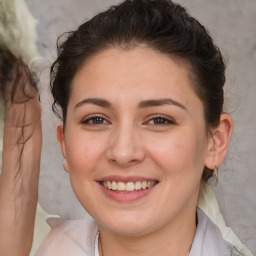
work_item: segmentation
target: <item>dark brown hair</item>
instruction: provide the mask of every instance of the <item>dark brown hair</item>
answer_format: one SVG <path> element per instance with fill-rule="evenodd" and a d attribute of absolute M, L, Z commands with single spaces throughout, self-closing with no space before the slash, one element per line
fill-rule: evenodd
<path fill-rule="evenodd" d="M 218 126 L 223 107 L 223 88 L 225 81 L 225 64 L 219 50 L 214 44 L 212 39 L 206 29 L 182 7 L 169 0 L 126 0 L 120 4 L 112 7 L 94 17 L 80 26 L 76 31 L 65 33 L 58 40 L 57 48 L 58 50 L 58 56 L 51 68 L 51 91 L 54 99 L 53 110 L 58 117 L 62 118 L 65 126 L 68 101 L 71 91 L 71 86 L 73 78 L 78 70 L 88 58 L 108 48 L 119 47 L 131 49 L 139 45 L 145 45 L 150 48 L 165 54 L 171 57 L 180 63 L 189 67 L 191 78 L 193 82 L 193 88 L 203 103 L 204 107 L 205 121 L 207 129 Z M 203 179 L 207 180 L 212 174 L 212 170 L 204 169 Z"/>
<path fill-rule="evenodd" d="M 21 159 L 23 154 L 25 143 L 29 140 L 32 135 L 25 135 L 24 129 L 32 124 L 25 122 L 26 113 L 26 109 L 24 107 L 24 103 L 28 102 L 37 94 L 37 90 L 35 76 L 31 72 L 20 56 L 18 57 L 13 54 L 9 49 L 4 46 L 0 45 L 0 97 L 2 97 L 4 101 L 5 108 L 5 112 L 11 109 L 11 115 L 9 112 L 9 122 L 11 118 L 13 127 L 17 127 L 18 128 L 15 135 L 17 147 L 19 150 L 19 156 L 17 159 L 17 167 L 16 178 L 19 175 L 22 167 L 22 163 Z M 16 113 L 17 106 L 24 110 Z M 5 123 L 6 121 L 6 114 L 5 116 Z M 16 105 L 16 108 L 13 106 Z"/>
<path fill-rule="evenodd" d="M 23 61 L 21 57 L 18 57 L 11 53 L 11 51 L 5 47 L 0 46 L 0 92 L 3 97 L 4 101 L 9 101 L 13 103 L 24 103 L 32 98 L 25 90 L 27 84 L 33 88 L 37 92 L 37 86 L 36 88 L 37 80 L 35 74 L 32 74 L 27 65 Z"/>

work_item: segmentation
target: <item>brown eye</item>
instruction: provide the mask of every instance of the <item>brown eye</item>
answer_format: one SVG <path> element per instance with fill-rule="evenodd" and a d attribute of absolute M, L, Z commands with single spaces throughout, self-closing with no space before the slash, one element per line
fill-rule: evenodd
<path fill-rule="evenodd" d="M 95 117 L 91 117 L 81 122 L 84 124 L 98 125 L 102 124 L 106 124 L 110 123 L 104 118 L 99 116 L 93 116 Z"/>
<path fill-rule="evenodd" d="M 164 117 L 155 117 L 148 121 L 148 124 L 153 125 L 168 125 L 173 124 L 175 123 L 171 120 Z"/>
<path fill-rule="evenodd" d="M 93 124 L 100 124 L 104 123 L 104 119 L 100 117 L 94 117 L 96 118 L 92 118 L 91 120 Z"/>

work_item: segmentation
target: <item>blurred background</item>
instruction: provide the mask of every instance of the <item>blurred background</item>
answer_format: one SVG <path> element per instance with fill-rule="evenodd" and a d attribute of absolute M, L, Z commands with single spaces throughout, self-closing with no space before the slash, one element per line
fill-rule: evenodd
<path fill-rule="evenodd" d="M 186 7 L 202 24 L 206 26 L 220 48 L 228 64 L 227 75 L 227 81 L 225 89 L 226 99 L 225 110 L 232 115 L 235 127 L 228 156 L 219 173 L 219 182 L 215 189 L 221 210 L 227 223 L 254 254 L 256 254 L 256 170 L 255 166 L 256 156 L 256 28 L 256 0 L 177 0 L 177 2 Z M 70 187 L 68 176 L 62 168 L 62 157 L 56 141 L 56 126 L 59 122 L 54 116 L 51 110 L 51 97 L 49 91 L 49 68 L 56 55 L 56 39 L 61 33 L 75 29 L 79 24 L 110 5 L 119 2 L 115 0 L 26 0 L 31 11 L 38 21 L 38 46 L 42 59 L 39 66 L 40 72 L 40 93 L 43 111 L 42 119 L 43 123 L 43 149 L 41 167 L 39 194 L 39 201 L 42 208 L 50 214 L 59 215 L 65 218 L 80 218 L 87 217 L 77 202 Z M 39 207 L 37 218 L 37 224 L 32 255 L 43 237 L 49 229 L 45 221 L 48 215 Z"/>

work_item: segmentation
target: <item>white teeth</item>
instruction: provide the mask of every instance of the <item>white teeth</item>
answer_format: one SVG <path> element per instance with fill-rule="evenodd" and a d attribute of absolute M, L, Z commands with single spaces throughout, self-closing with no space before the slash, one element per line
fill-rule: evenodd
<path fill-rule="evenodd" d="M 117 182 L 113 181 L 112 184 L 112 190 L 116 191 L 117 189 L 118 191 L 118 186 Z"/>
<path fill-rule="evenodd" d="M 126 184 L 126 191 L 134 191 L 135 186 L 134 183 L 135 182 L 129 182 L 127 183 Z"/>
<path fill-rule="evenodd" d="M 154 185 L 153 181 L 149 181 L 147 184 L 147 188 L 149 188 L 153 186 Z"/>
<path fill-rule="evenodd" d="M 112 182 L 111 181 L 107 181 L 107 187 L 108 189 L 112 189 Z"/>
<path fill-rule="evenodd" d="M 142 183 L 142 189 L 146 189 L 147 187 L 147 183 L 148 182 L 144 181 Z"/>
<path fill-rule="evenodd" d="M 139 181 L 135 182 L 135 188 L 136 190 L 140 190 L 142 186 L 141 182 L 137 182 Z"/>
<path fill-rule="evenodd" d="M 126 186 L 124 182 L 118 182 L 118 184 L 117 188 L 118 186 L 117 190 L 120 191 L 125 191 L 126 190 Z"/>
<path fill-rule="evenodd" d="M 126 191 L 130 192 L 134 191 L 143 190 L 147 189 L 153 186 L 158 182 L 154 181 L 141 181 L 131 182 L 123 183 L 125 182 L 107 181 L 103 181 L 105 182 L 101 182 L 104 187 L 110 190 L 117 191 Z"/>

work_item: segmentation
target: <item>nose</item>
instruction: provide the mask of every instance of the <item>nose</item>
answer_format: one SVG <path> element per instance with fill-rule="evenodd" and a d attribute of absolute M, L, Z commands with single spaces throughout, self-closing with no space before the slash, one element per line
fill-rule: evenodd
<path fill-rule="evenodd" d="M 117 165 L 120 167 L 125 168 L 132 166 L 139 163 L 143 161 L 145 157 L 145 154 L 143 145 L 142 140 L 137 130 L 133 127 L 129 127 L 128 125 L 124 126 L 114 130 L 110 137 L 109 145 L 107 149 L 107 158 L 110 163 Z"/>

